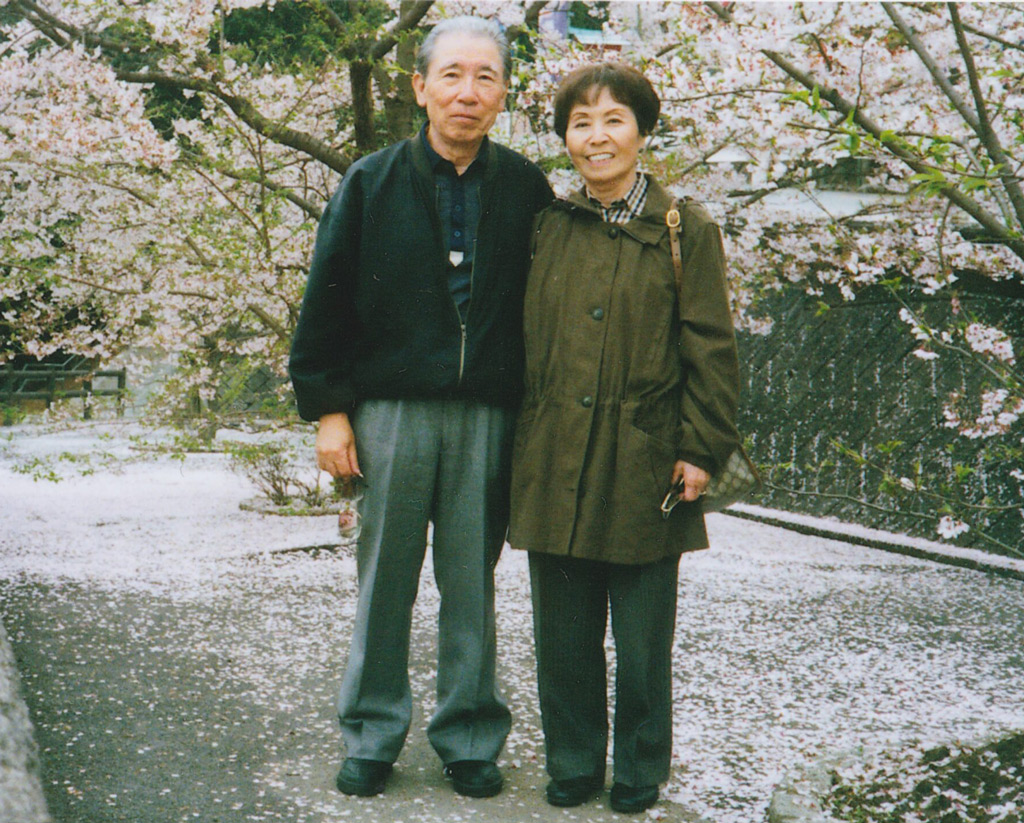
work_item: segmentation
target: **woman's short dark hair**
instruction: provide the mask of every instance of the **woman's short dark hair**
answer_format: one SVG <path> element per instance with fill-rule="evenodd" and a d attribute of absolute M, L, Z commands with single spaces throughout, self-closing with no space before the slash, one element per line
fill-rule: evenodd
<path fill-rule="evenodd" d="M 572 71 L 559 85 L 554 98 L 554 126 L 556 134 L 565 142 L 569 118 L 574 106 L 592 104 L 600 94 L 601 89 L 607 88 L 614 100 L 631 108 L 637 122 L 640 135 L 650 135 L 657 122 L 660 110 L 660 100 L 649 80 L 639 71 L 631 66 L 616 62 L 604 62 L 582 66 Z"/>

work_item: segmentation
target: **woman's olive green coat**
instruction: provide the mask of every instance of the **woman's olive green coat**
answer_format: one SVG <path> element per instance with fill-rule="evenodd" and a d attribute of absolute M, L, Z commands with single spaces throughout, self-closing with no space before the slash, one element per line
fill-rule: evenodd
<path fill-rule="evenodd" d="M 525 301 L 526 393 L 514 444 L 510 541 L 516 548 L 622 564 L 643 564 L 708 545 L 700 503 L 680 503 L 666 520 L 658 508 L 669 486 L 675 461 L 679 458 L 714 473 L 739 443 L 734 421 L 738 395 L 738 363 L 727 293 L 720 230 L 702 206 L 689 201 L 683 203 L 680 233 L 684 273 L 681 304 L 678 298 L 665 217 L 671 197 L 652 179 L 643 215 L 621 226 L 603 222 L 599 211 L 580 193 L 552 204 L 536 218 L 534 254 Z"/>

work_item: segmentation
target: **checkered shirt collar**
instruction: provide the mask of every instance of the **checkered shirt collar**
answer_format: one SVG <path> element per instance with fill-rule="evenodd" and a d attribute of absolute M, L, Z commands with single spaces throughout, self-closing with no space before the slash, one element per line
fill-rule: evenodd
<path fill-rule="evenodd" d="M 649 182 L 647 176 L 641 173 L 637 173 L 636 180 L 624 197 L 613 202 L 610 206 L 606 207 L 584 186 L 585 196 L 599 208 L 605 222 L 620 224 L 626 223 L 635 218 L 640 216 L 646 204 Z"/>

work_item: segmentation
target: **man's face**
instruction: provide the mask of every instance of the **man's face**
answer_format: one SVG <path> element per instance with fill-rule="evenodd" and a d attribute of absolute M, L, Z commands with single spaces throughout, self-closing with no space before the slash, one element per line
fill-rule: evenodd
<path fill-rule="evenodd" d="M 495 43 L 485 36 L 452 32 L 438 38 L 425 78 L 417 72 L 413 75 L 412 82 L 418 104 L 426 109 L 429 122 L 431 143 L 436 148 L 447 147 L 459 152 L 476 149 L 493 124 L 498 113 L 503 109 L 507 90 L 500 54 Z"/>

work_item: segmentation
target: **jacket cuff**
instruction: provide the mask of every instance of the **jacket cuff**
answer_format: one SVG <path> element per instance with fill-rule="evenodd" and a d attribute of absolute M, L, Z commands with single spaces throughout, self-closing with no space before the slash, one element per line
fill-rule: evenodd
<path fill-rule="evenodd" d="M 351 415 L 356 406 L 356 399 L 354 390 L 349 381 L 329 387 L 322 387 L 321 391 L 308 394 L 301 391 L 296 391 L 296 399 L 299 416 L 304 420 L 311 422 L 316 422 L 325 415 L 335 413 L 345 413 Z"/>

